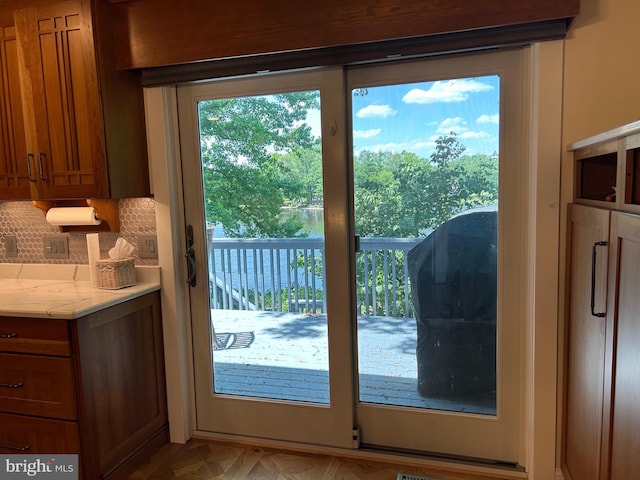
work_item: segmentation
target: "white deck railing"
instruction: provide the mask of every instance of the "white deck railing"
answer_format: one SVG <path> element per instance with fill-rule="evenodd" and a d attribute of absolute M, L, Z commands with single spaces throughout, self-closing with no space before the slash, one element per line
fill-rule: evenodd
<path fill-rule="evenodd" d="M 276 239 L 212 238 L 209 244 L 210 299 L 212 308 L 239 310 L 255 310 L 326 313 L 324 240 L 320 238 Z M 398 317 L 413 317 L 406 253 L 422 239 L 362 238 L 356 260 L 359 274 L 357 280 L 358 315 L 380 315 Z"/>

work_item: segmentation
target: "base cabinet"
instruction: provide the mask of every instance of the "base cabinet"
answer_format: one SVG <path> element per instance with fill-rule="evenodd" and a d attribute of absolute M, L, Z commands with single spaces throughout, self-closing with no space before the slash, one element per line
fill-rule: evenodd
<path fill-rule="evenodd" d="M 605 343 L 606 317 L 592 314 L 591 301 L 593 297 L 593 313 L 600 314 L 606 310 L 607 246 L 600 243 L 608 241 L 610 211 L 578 205 L 570 205 L 570 240 L 568 260 L 570 272 L 568 338 L 567 344 L 565 398 L 566 403 L 564 437 L 564 463 L 567 479 L 594 480 L 599 478 L 603 418 L 602 413 L 604 389 Z M 595 261 L 593 256 L 594 248 L 596 252 Z"/>
<path fill-rule="evenodd" d="M 608 318 L 610 324 L 607 333 L 607 358 L 611 358 L 611 365 L 606 369 L 607 375 L 605 379 L 606 391 L 604 441 L 602 479 L 625 480 L 637 477 L 640 470 L 640 222 L 639 216 L 614 212 L 612 215 L 610 241 L 609 296 L 608 301 L 611 306 Z"/>
<path fill-rule="evenodd" d="M 570 233 L 569 256 L 570 286 L 566 357 L 563 459 L 563 472 L 567 480 L 624 480 L 635 477 L 640 468 L 640 335 L 640 216 L 581 205 L 570 205 Z"/>
<path fill-rule="evenodd" d="M 159 293 L 155 292 L 74 320 L 36 319 L 0 317 L 0 436 L 0 453 L 58 454 L 63 453 L 76 453 L 80 455 L 80 470 L 85 480 L 125 478 L 163 444 L 168 443 L 168 428 Z"/>

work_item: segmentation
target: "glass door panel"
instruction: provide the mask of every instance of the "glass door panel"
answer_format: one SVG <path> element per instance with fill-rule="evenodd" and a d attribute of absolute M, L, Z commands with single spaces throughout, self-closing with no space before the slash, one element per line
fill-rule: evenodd
<path fill-rule="evenodd" d="M 352 91 L 355 227 L 360 239 L 360 252 L 357 258 L 359 399 L 364 402 L 472 413 L 496 415 L 496 360 L 498 212 L 500 78 L 496 75 L 370 87 Z"/>
<path fill-rule="evenodd" d="M 520 241 L 523 226 L 518 217 L 522 192 L 518 189 L 521 148 L 520 52 L 353 68 L 347 72 L 353 179 L 354 230 L 359 240 L 355 263 L 357 362 L 357 391 L 356 418 L 365 444 L 516 462 L 518 458 L 519 394 L 519 320 L 518 269 L 504 260 L 521 258 Z"/>
<path fill-rule="evenodd" d="M 320 115 L 320 90 L 311 90 L 198 101 L 198 107 L 205 217 L 207 224 L 208 261 L 212 308 L 214 393 L 285 400 L 329 403 L 328 349 L 324 286 L 324 238 L 321 141 L 321 131 L 312 122 Z M 310 211 L 315 213 L 313 224 L 306 223 Z"/>
<path fill-rule="evenodd" d="M 198 429 L 287 440 L 313 441 L 330 445 L 351 444 L 350 374 L 330 373 L 329 317 L 349 314 L 348 302 L 334 305 L 325 266 L 332 253 L 325 245 L 325 190 L 322 173 L 329 161 L 323 159 L 323 152 L 331 148 L 331 139 L 324 139 L 322 123 L 337 124 L 330 111 L 344 108 L 343 103 L 325 99 L 332 88 L 341 88 L 340 75 L 330 72 L 266 77 L 190 86 L 179 90 L 186 216 L 192 232 L 198 278 L 206 279 L 191 289 L 196 381 L 195 385 Z M 345 285 L 349 274 L 338 272 Z M 326 189 L 336 195 L 333 185 Z"/>

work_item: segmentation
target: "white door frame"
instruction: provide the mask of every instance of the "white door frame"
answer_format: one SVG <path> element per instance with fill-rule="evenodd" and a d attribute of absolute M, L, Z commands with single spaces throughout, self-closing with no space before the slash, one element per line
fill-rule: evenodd
<path fill-rule="evenodd" d="M 531 47 L 527 73 L 532 89 L 529 103 L 525 105 L 530 123 L 528 130 L 530 171 L 528 180 L 530 209 L 528 221 L 530 227 L 528 248 L 529 272 L 525 294 L 527 301 L 524 342 L 525 362 L 523 370 L 527 387 L 523 393 L 525 414 L 523 420 L 520 462 L 529 473 L 529 478 L 551 478 L 555 474 L 558 431 L 556 427 L 558 383 L 558 291 L 561 133 L 563 60 L 563 40 L 535 44 Z M 148 112 L 147 126 L 152 180 L 156 208 L 159 260 L 161 266 L 163 313 L 170 433 L 172 442 L 183 443 L 196 434 L 193 419 L 193 368 L 191 362 L 189 318 L 184 266 L 184 242 L 179 228 L 181 224 L 182 196 L 179 187 L 175 89 L 171 87 L 158 87 L 146 90 L 145 100 Z"/>

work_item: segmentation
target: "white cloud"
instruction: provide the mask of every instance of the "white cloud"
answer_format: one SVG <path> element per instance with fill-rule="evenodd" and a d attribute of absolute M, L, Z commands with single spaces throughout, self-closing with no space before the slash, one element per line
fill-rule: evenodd
<path fill-rule="evenodd" d="M 375 152 L 388 151 L 394 152 L 398 152 L 403 150 L 407 150 L 407 144 L 403 143 L 397 143 L 391 142 L 384 144 L 380 144 L 364 147 L 355 152 L 357 154 L 364 150 Z"/>
<path fill-rule="evenodd" d="M 477 123 L 490 123 L 499 124 L 499 114 L 488 115 L 484 114 L 479 117 L 476 120 Z"/>
<path fill-rule="evenodd" d="M 467 131 L 463 133 L 458 136 L 462 139 L 471 138 L 488 138 L 492 136 L 486 132 L 482 131 Z"/>
<path fill-rule="evenodd" d="M 437 132 L 443 134 L 448 134 L 453 131 L 459 134 L 468 131 L 465 120 L 460 117 L 449 117 L 439 123 L 436 129 Z"/>
<path fill-rule="evenodd" d="M 413 89 L 403 96 L 404 103 L 428 104 L 440 102 L 460 102 L 465 101 L 469 98 L 470 94 L 492 90 L 492 86 L 475 80 L 463 79 L 458 80 L 436 81 L 429 90 L 419 89 Z"/>
<path fill-rule="evenodd" d="M 353 138 L 364 139 L 366 139 L 374 137 L 380 134 L 381 133 L 381 129 L 372 129 L 368 130 L 354 130 L 353 133 Z"/>
<path fill-rule="evenodd" d="M 433 140 L 427 140 L 429 141 L 422 140 L 418 140 L 416 141 L 415 141 L 411 144 L 413 148 L 413 149 L 417 149 L 432 148 L 436 146 L 436 142 Z"/>
<path fill-rule="evenodd" d="M 398 143 L 392 142 L 364 147 L 353 151 L 356 155 L 360 154 L 363 150 L 374 152 L 389 152 L 398 153 L 403 151 L 414 152 L 425 149 L 433 149 L 436 144 L 434 140 L 438 137 L 434 137 L 428 140 L 418 139 L 407 142 Z"/>
<path fill-rule="evenodd" d="M 373 118 L 377 117 L 380 118 L 384 118 L 395 115 L 398 112 L 392 108 L 388 105 L 370 105 L 361 109 L 357 113 L 358 118 Z"/>

